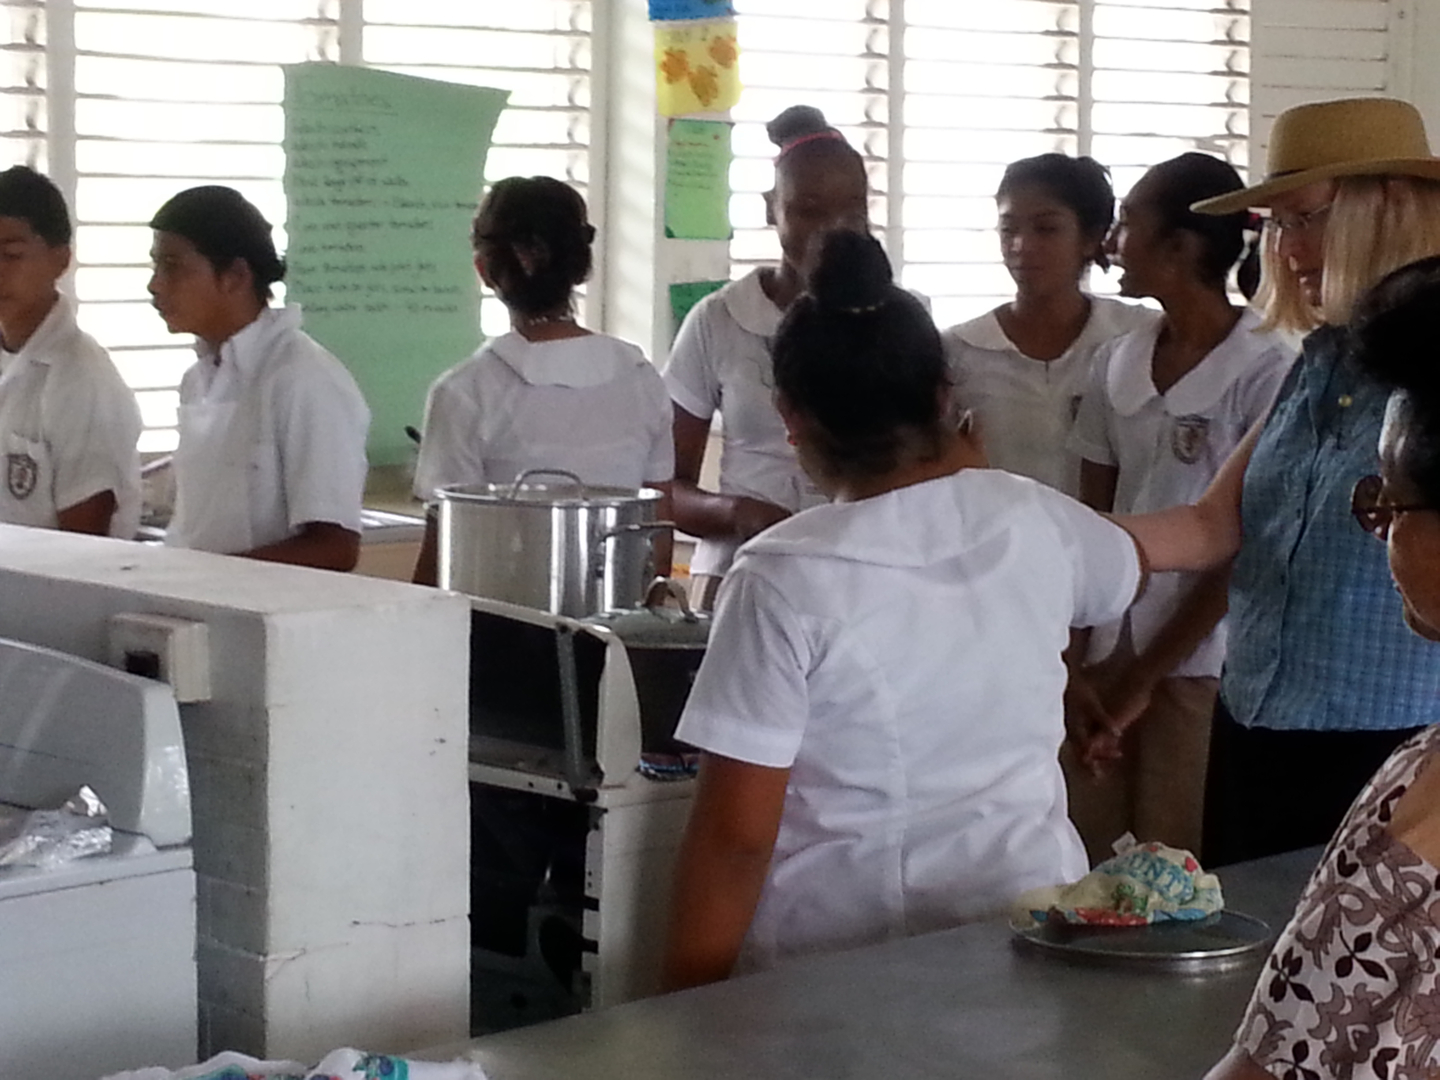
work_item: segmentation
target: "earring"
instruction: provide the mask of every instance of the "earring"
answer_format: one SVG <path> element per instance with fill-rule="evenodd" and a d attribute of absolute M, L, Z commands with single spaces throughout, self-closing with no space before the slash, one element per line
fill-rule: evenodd
<path fill-rule="evenodd" d="M 787 431 L 787 443 L 792 446 L 797 446 L 798 444 L 796 437 L 793 432 Z"/>

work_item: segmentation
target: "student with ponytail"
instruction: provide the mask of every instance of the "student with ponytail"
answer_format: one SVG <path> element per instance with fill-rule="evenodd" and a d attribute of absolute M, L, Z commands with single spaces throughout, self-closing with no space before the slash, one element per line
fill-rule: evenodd
<path fill-rule="evenodd" d="M 549 177 L 512 177 L 496 182 L 480 204 L 471 230 L 476 272 L 508 308 L 512 329 L 439 378 L 430 390 L 414 487 L 415 496 L 429 502 L 439 487 L 452 484 L 510 483 L 528 469 L 545 468 L 571 471 L 587 484 L 629 488 L 652 487 L 668 493 L 673 470 L 669 399 L 659 374 L 636 345 L 580 326 L 573 312 L 573 292 L 591 273 L 593 235 L 583 198 L 567 184 Z M 431 514 L 413 578 L 417 584 L 436 584 L 437 520 Z M 669 573 L 668 542 L 657 549 L 657 572 Z"/>
<path fill-rule="evenodd" d="M 1092 158 L 1049 153 L 1010 163 L 995 193 L 1001 254 L 1017 290 L 1014 299 L 987 313 L 944 332 L 957 393 L 976 417 L 990 465 L 1036 479 L 1078 498 L 1080 462 L 1066 443 L 1096 350 L 1111 339 L 1153 321 L 1154 313 L 1141 306 L 1089 295 L 1082 287 L 1092 265 L 1109 268 L 1104 242 L 1114 218 L 1115 198 L 1106 169 Z"/>
<path fill-rule="evenodd" d="M 1027 888 L 1077 879 L 1089 868 L 1069 818 L 1057 752 L 1063 737 L 1064 650 L 1071 627 L 1118 619 L 1136 594 L 1142 575 L 1135 546 L 1121 528 L 1040 483 L 990 468 L 968 428 L 956 429 L 942 339 L 918 299 L 893 284 L 886 256 L 874 238 L 843 230 L 825 236 L 807 292 L 790 304 L 774 341 L 773 368 L 778 411 L 808 475 L 830 501 L 778 523 L 742 547 L 722 591 L 708 648 L 679 727 L 678 737 L 703 749 L 698 790 L 678 862 L 665 973 L 672 989 L 725 978 L 736 968 L 767 967 L 794 955 L 853 947 L 993 916 Z"/>
<path fill-rule="evenodd" d="M 766 132 L 777 148 L 774 187 L 765 194 L 766 221 L 777 229 L 782 255 L 779 265 L 760 267 L 701 301 L 688 315 L 677 336 L 664 376 L 674 405 L 675 484 L 673 513 L 680 528 L 701 539 L 690 564 L 697 601 L 708 609 L 739 544 L 795 511 L 824 501 L 802 472 L 774 404 L 770 346 L 785 311 L 801 292 L 814 257 L 813 239 L 832 228 L 868 232 L 868 182 L 862 157 L 816 108 L 793 105 L 771 120 Z M 700 473 L 714 415 L 723 414 L 723 446 L 716 493 L 699 487 Z"/>
<path fill-rule="evenodd" d="M 1165 509 L 1197 499 L 1250 427 L 1265 415 L 1295 354 L 1278 334 L 1259 331 L 1260 315 L 1232 304 L 1227 293 L 1232 268 L 1252 294 L 1258 274 L 1258 230 L 1245 210 L 1219 216 L 1196 214 L 1191 204 L 1244 188 L 1243 181 L 1229 163 L 1192 151 L 1151 168 L 1125 197 L 1105 250 L 1121 271 L 1121 295 L 1159 300 L 1164 317 L 1102 346 L 1069 445 L 1082 459 L 1081 498 L 1098 511 L 1131 513 Z M 1110 856 L 1113 842 L 1125 833 L 1198 852 L 1210 724 L 1225 647 L 1227 566 L 1203 574 L 1157 573 L 1144 597 L 1117 623 L 1097 630 L 1088 647 L 1093 666 L 1073 679 L 1071 723 L 1093 766 L 1119 756 L 1097 777 L 1066 755 L 1072 815 L 1094 861 Z M 1107 737 L 1093 742 L 1085 737 L 1091 723 Z"/>

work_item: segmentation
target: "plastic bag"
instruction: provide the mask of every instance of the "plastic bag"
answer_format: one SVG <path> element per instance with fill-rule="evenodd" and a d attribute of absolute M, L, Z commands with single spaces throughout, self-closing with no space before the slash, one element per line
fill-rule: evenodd
<path fill-rule="evenodd" d="M 81 858 L 111 852 L 114 834 L 108 823 L 108 810 L 90 787 L 84 786 L 57 810 L 35 810 L 18 818 L 19 827 L 0 834 L 0 869 L 11 867 L 29 867 L 51 870 Z"/>

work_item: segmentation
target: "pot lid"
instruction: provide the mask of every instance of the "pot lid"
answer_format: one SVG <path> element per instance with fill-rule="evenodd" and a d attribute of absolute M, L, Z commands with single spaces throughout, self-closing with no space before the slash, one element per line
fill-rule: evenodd
<path fill-rule="evenodd" d="M 683 586 L 672 578 L 657 578 L 650 587 L 645 603 L 634 608 L 609 612 L 588 617 L 583 622 L 605 627 L 613 632 L 628 646 L 644 648 L 705 648 L 712 620 L 708 614 L 691 611 Z M 674 606 L 664 604 L 667 598 L 676 601 Z"/>
<path fill-rule="evenodd" d="M 525 505 L 549 508 L 557 506 L 620 505 L 658 501 L 662 496 L 660 491 L 649 487 L 632 488 L 586 484 L 574 473 L 557 469 L 531 469 L 523 472 L 511 483 L 460 484 L 446 485 L 437 490 L 436 497 L 442 501 L 489 505 Z M 559 483 L 530 483 L 530 477 L 561 478 Z"/>

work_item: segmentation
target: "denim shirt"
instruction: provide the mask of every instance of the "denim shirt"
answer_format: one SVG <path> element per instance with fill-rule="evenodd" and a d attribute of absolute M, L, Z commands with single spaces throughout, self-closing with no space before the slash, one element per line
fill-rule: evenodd
<path fill-rule="evenodd" d="M 1351 490 L 1359 477 L 1379 471 L 1377 444 L 1389 391 L 1366 377 L 1346 359 L 1346 331 L 1325 326 L 1311 334 L 1281 388 L 1245 474 L 1242 499 L 1242 546 L 1235 562 L 1230 589 L 1230 640 L 1220 692 L 1230 713 L 1241 725 L 1286 730 L 1334 731 L 1403 729 L 1440 721 L 1440 646 L 1416 637 L 1403 622 L 1401 601 L 1389 576 L 1386 547 L 1358 527 L 1349 511 Z"/>

